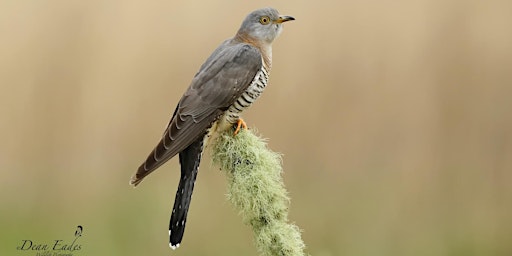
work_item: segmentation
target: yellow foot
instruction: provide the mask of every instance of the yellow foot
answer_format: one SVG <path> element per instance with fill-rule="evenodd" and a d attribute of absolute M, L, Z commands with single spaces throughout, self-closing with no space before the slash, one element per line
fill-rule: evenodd
<path fill-rule="evenodd" d="M 237 135 L 241 128 L 246 129 L 247 129 L 247 124 L 245 123 L 243 119 L 239 118 L 237 122 L 237 125 L 233 135 Z"/>

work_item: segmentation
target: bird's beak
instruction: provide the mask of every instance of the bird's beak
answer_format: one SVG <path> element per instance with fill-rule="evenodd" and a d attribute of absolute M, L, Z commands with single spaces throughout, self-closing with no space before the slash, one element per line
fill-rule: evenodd
<path fill-rule="evenodd" d="M 291 16 L 279 16 L 279 18 L 274 22 L 280 24 L 284 22 L 295 20 L 295 18 Z"/>

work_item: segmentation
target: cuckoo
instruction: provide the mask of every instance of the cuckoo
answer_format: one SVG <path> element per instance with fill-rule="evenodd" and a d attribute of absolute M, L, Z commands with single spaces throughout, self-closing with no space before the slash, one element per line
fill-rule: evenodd
<path fill-rule="evenodd" d="M 192 194 L 203 150 L 208 144 L 209 139 L 216 133 L 231 128 L 235 128 L 234 135 L 242 128 L 246 128 L 246 124 L 240 117 L 241 112 L 252 104 L 260 95 L 267 85 L 272 64 L 272 42 L 281 32 L 283 23 L 294 19 L 293 17 L 281 15 L 274 8 L 264 8 L 252 12 L 244 20 L 235 36 L 225 41 L 217 48 L 200 68 L 192 80 L 190 85 L 181 98 L 167 127 L 160 141 L 131 179 L 130 184 L 137 186 L 144 178 L 171 158 L 178 154 L 181 167 L 181 175 L 169 224 L 170 247 L 174 249 L 179 247 L 183 236 Z"/>

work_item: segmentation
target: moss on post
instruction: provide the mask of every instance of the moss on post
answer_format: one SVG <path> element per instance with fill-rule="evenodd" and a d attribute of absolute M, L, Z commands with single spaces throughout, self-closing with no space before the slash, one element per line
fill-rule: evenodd
<path fill-rule="evenodd" d="M 244 223 L 250 225 L 254 233 L 256 246 L 262 255 L 273 256 L 295 256 L 304 255 L 303 251 L 305 246 L 302 240 L 298 227 L 288 222 L 288 206 L 290 201 L 281 176 L 282 168 L 280 155 L 270 150 L 263 139 L 257 136 L 249 130 L 243 129 L 234 137 L 232 131 L 228 131 L 220 135 L 213 144 L 212 151 L 212 161 L 225 172 L 228 180 L 228 199 L 242 215 Z"/>

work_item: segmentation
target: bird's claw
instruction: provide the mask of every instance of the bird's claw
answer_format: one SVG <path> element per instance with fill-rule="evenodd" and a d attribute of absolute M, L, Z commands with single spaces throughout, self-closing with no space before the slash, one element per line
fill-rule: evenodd
<path fill-rule="evenodd" d="M 235 131 L 234 131 L 233 135 L 237 135 L 241 128 L 246 129 L 247 129 L 247 125 L 244 121 L 244 120 L 240 118 L 237 122 Z"/>

